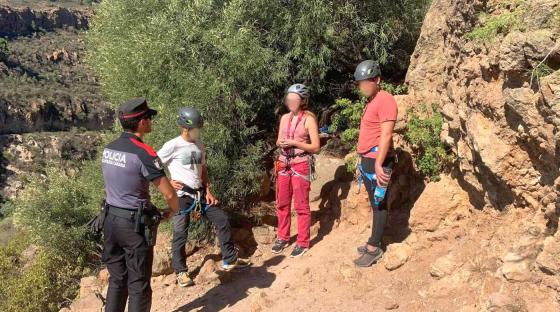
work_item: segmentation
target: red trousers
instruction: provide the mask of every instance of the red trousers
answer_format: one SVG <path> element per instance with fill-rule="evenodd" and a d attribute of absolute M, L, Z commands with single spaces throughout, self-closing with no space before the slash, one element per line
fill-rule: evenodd
<path fill-rule="evenodd" d="M 310 244 L 310 237 L 311 215 L 309 203 L 310 182 L 309 179 L 310 171 L 308 161 L 291 165 L 291 169 L 280 168 L 278 172 L 276 194 L 276 209 L 278 220 L 278 229 L 277 236 L 279 240 L 290 241 L 291 212 L 292 196 L 297 216 L 298 233 L 297 240 L 297 244 L 301 247 L 308 248 Z"/>

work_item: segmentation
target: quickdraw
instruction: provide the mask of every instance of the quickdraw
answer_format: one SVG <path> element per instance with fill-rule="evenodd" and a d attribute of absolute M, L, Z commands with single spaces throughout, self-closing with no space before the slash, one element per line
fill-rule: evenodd
<path fill-rule="evenodd" d="M 189 208 L 179 211 L 180 216 L 181 215 L 186 215 L 191 214 L 191 217 L 194 222 L 198 221 L 203 214 L 205 214 L 208 208 L 208 204 L 206 204 L 202 202 L 203 192 L 199 191 L 196 191 L 196 193 L 193 193 L 194 196 L 192 205 Z"/>

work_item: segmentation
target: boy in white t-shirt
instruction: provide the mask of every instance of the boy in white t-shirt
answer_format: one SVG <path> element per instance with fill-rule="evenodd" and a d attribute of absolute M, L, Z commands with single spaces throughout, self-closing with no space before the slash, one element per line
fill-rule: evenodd
<path fill-rule="evenodd" d="M 186 245 L 191 214 L 200 214 L 208 218 L 215 226 L 222 253 L 224 270 L 240 269 L 251 264 L 238 258 L 232 239 L 230 225 L 226 213 L 216 206 L 220 203 L 210 190 L 204 145 L 199 141 L 200 131 L 203 125 L 203 118 L 195 108 L 184 108 L 179 111 L 178 123 L 181 128 L 181 135 L 165 143 L 157 153 L 162 162 L 168 167 L 171 178 L 179 199 L 180 211 L 173 218 L 172 260 L 174 269 L 177 275 L 178 284 L 183 287 L 190 286 L 194 284 L 187 272 L 185 246 Z"/>

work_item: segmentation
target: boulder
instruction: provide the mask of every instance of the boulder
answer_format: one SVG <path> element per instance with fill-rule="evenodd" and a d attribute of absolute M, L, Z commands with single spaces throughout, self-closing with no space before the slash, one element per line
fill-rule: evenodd
<path fill-rule="evenodd" d="M 71 305 L 70 310 L 72 311 L 95 312 L 102 312 L 103 310 L 104 302 L 103 304 L 102 287 L 97 278 L 93 276 L 81 278 L 80 287 L 78 299 Z"/>
<path fill-rule="evenodd" d="M 259 244 L 270 244 L 274 243 L 276 239 L 276 235 L 275 230 L 273 227 L 264 225 L 264 226 L 253 227 L 252 230 L 255 241 Z"/>
<path fill-rule="evenodd" d="M 524 312 L 528 311 L 525 301 L 522 298 L 499 292 L 495 292 L 490 295 L 488 300 L 486 306 L 487 311 L 515 311 Z"/>
<path fill-rule="evenodd" d="M 154 253 L 152 271 L 152 275 L 155 276 L 170 274 L 174 272 L 172 265 L 172 258 L 170 249 L 166 246 L 158 244 L 154 248 Z"/>
<path fill-rule="evenodd" d="M 432 265 L 430 271 L 431 276 L 438 278 L 438 279 L 451 274 L 461 265 L 453 255 L 449 254 L 441 257 L 436 260 Z"/>
<path fill-rule="evenodd" d="M 411 211 L 409 223 L 411 228 L 415 231 L 428 231 L 433 232 L 439 227 L 441 222 L 453 212 L 460 210 L 468 210 L 470 206 L 468 199 L 468 194 L 459 187 L 456 181 L 447 176 L 442 176 L 440 181 L 427 184 L 426 188 L 417 201 Z"/>
<path fill-rule="evenodd" d="M 512 32 L 507 35 L 502 42 L 499 55 L 499 68 L 508 75 L 513 73 L 521 75 L 525 75 L 539 62 L 543 60 L 546 56 L 555 46 L 554 35 L 552 31 L 545 29 L 534 30 L 536 31 L 523 32 Z M 548 57 L 557 58 L 560 51 L 554 52 Z"/>
<path fill-rule="evenodd" d="M 537 256 L 536 263 L 540 270 L 548 274 L 555 275 L 560 275 L 560 235 L 557 233 L 555 236 L 547 237 L 544 242 L 544 247 L 542 252 Z"/>
<path fill-rule="evenodd" d="M 504 261 L 503 265 L 499 269 L 499 273 L 503 275 L 508 281 L 515 282 L 523 282 L 531 280 L 532 277 L 530 271 L 529 261 L 524 257 L 516 253 L 510 252 L 504 257 Z"/>
<path fill-rule="evenodd" d="M 394 270 L 400 267 L 406 263 L 409 259 L 413 252 L 412 248 L 408 245 L 403 243 L 396 243 L 388 246 L 385 254 L 383 258 L 384 265 L 387 270 Z"/>

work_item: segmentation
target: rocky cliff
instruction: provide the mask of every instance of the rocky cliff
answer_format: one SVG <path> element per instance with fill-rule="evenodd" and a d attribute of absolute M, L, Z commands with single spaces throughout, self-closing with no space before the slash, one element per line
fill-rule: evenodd
<path fill-rule="evenodd" d="M 559 139 L 560 59 L 559 30 L 560 3 L 555 0 L 497 1 L 443 1 L 435 0 L 427 16 L 406 78 L 410 92 L 407 101 L 414 104 L 425 103 L 437 103 L 447 120 L 442 138 L 452 147 L 456 157 L 456 171 L 452 172 L 462 187 L 468 191 L 471 204 L 478 208 L 493 207 L 501 210 L 514 207 L 545 208 L 551 212 L 556 209 L 560 158 L 558 145 Z M 511 27 L 491 25 L 505 17 L 513 19 Z M 489 30 L 487 34 L 479 30 Z M 542 68 L 547 68 L 544 76 Z"/>
<path fill-rule="evenodd" d="M 57 29 L 71 27 L 78 29 L 87 29 L 88 25 L 88 21 L 91 16 L 91 11 L 72 8 L 65 8 L 61 7 L 47 8 L 40 9 L 27 7 L 14 7 L 0 4 L 0 37 L 5 36 L 13 36 L 28 35 L 40 30 L 43 31 L 51 31 Z"/>
<path fill-rule="evenodd" d="M 0 38 L 7 35 L 7 40 L 0 39 L 0 206 L 3 200 L 15 197 L 18 190 L 24 187 L 26 177 L 33 175 L 41 175 L 48 164 L 61 164 L 69 168 L 74 166 L 81 160 L 93 158 L 100 142 L 99 136 L 91 132 L 111 128 L 115 117 L 110 105 L 102 96 L 98 79 L 85 61 L 85 45 L 82 38 L 92 12 L 91 8 L 81 7 L 76 3 L 64 2 L 68 7 L 55 6 L 51 3 L 36 1 L 32 7 L 6 5 L 0 4 Z"/>
<path fill-rule="evenodd" d="M 497 234 L 507 230 L 509 237 L 491 238 L 481 246 L 481 252 L 489 248 L 499 260 L 496 274 L 511 282 L 530 282 L 559 290 L 560 236 L 557 230 L 560 207 L 560 148 L 559 144 L 560 134 L 560 2 L 555 0 L 497 1 L 454 1 L 434 0 L 426 18 L 406 79 L 410 94 L 400 100 L 404 106 L 434 103 L 438 105 L 446 120 L 441 137 L 453 151 L 455 162 L 445 185 L 429 184 L 419 198 L 411 212 L 410 224 L 413 231 L 420 233 L 438 232 L 450 227 L 461 227 L 462 219 L 474 217 L 465 207 L 472 207 L 491 215 L 494 209 L 505 215 L 486 225 Z M 509 229 L 502 229 L 496 224 L 509 217 Z M 515 286 L 504 284 L 503 289 L 513 290 Z"/>

